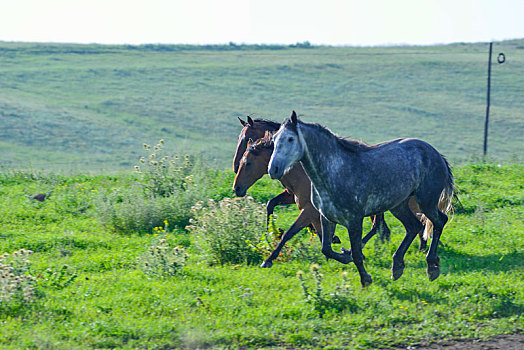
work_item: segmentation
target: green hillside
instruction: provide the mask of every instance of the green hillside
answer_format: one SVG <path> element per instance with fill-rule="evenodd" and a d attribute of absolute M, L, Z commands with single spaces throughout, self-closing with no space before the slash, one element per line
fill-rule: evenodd
<path fill-rule="evenodd" d="M 339 134 L 372 143 L 399 137 L 418 137 L 430 142 L 456 164 L 480 154 L 482 150 L 487 68 L 487 44 L 460 44 L 430 47 L 378 47 L 374 48 L 285 46 L 174 46 L 158 45 L 126 46 L 2 43 L 0 49 L 0 164 L 9 168 L 96 170 L 116 170 L 128 168 L 136 162 L 142 143 L 153 143 L 162 138 L 166 140 L 166 148 L 171 152 L 197 154 L 203 152 L 214 166 L 229 168 L 240 127 L 236 117 L 249 115 L 281 121 L 294 109 L 306 120 L 322 123 Z M 494 43 L 494 53 L 505 52 L 506 64 L 493 64 L 491 121 L 489 139 L 489 154 L 496 161 L 521 161 L 524 124 L 524 39 Z"/>

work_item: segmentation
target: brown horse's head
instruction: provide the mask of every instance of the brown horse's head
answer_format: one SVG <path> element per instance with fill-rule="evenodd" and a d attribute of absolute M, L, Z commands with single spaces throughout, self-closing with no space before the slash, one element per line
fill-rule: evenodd
<path fill-rule="evenodd" d="M 239 118 L 238 118 L 243 128 L 238 138 L 238 142 L 237 147 L 234 158 L 233 167 L 235 173 L 237 173 L 239 167 L 240 161 L 245 151 L 246 151 L 249 140 L 256 141 L 264 137 L 266 131 L 274 132 L 279 129 L 280 125 L 281 124 L 270 121 L 262 119 L 257 119 L 253 120 L 249 115 L 246 122 Z"/>
<path fill-rule="evenodd" d="M 245 152 L 240 160 L 238 170 L 234 181 L 233 188 L 236 195 L 241 197 L 245 195 L 248 189 L 267 172 L 268 163 L 273 150 L 272 135 L 270 132 L 266 132 L 265 137 L 255 142 L 248 142 L 246 151 Z"/>

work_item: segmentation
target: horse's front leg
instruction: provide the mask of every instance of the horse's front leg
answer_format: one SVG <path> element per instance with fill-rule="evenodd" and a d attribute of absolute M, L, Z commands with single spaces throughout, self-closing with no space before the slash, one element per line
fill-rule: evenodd
<path fill-rule="evenodd" d="M 336 227 L 336 223 L 328 220 L 325 216 L 321 215 L 322 239 L 322 252 L 328 259 L 331 258 L 336 260 L 342 263 L 346 264 L 352 261 L 351 254 L 347 251 L 343 250 L 343 253 L 337 253 L 333 251 L 331 246 L 334 232 Z"/>
<path fill-rule="evenodd" d="M 297 218 L 291 227 L 285 232 L 276 248 L 272 252 L 268 258 L 262 263 L 261 267 L 268 268 L 272 266 L 272 261 L 277 258 L 280 253 L 281 249 L 284 247 L 285 243 L 301 230 L 307 226 L 313 221 L 317 214 L 315 208 L 311 207 L 302 210 Z"/>
<path fill-rule="evenodd" d="M 295 199 L 294 194 L 289 191 L 287 189 L 275 197 L 269 200 L 266 205 L 267 215 L 266 226 L 268 229 L 269 225 L 269 221 L 270 215 L 272 215 L 276 206 L 281 205 L 295 204 Z"/>
<path fill-rule="evenodd" d="M 362 222 L 363 218 L 354 218 L 348 222 L 347 228 L 351 244 L 351 255 L 352 259 L 356 266 L 360 275 L 361 283 L 364 288 L 372 283 L 372 279 L 371 275 L 366 272 L 363 262 L 364 257 L 362 251 Z"/>

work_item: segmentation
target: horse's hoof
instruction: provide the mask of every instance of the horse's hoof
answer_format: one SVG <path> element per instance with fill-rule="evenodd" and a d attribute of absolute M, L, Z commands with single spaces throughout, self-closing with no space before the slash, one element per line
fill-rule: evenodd
<path fill-rule="evenodd" d="M 434 281 L 435 279 L 439 277 L 440 273 L 440 269 L 438 265 L 436 264 L 429 264 L 427 268 L 427 274 L 430 281 Z"/>
<path fill-rule="evenodd" d="M 373 283 L 371 275 L 367 274 L 363 277 L 361 277 L 361 283 L 363 288 L 367 287 L 368 286 Z"/>
<path fill-rule="evenodd" d="M 347 255 L 349 259 L 347 262 L 348 263 L 353 261 L 352 255 L 351 254 L 351 250 L 346 249 L 342 247 L 341 250 L 342 254 Z"/>
<path fill-rule="evenodd" d="M 405 266 L 404 262 L 402 262 L 395 264 L 395 262 L 394 262 L 391 270 L 392 272 L 392 276 L 390 277 L 394 280 L 396 280 L 402 276 Z"/>
<path fill-rule="evenodd" d="M 427 242 L 421 243 L 423 242 L 421 242 L 418 249 L 420 250 L 418 251 L 425 252 L 427 248 Z"/>
<path fill-rule="evenodd" d="M 341 244 L 341 241 L 339 237 L 335 235 L 333 235 L 332 242 L 334 244 Z"/>
<path fill-rule="evenodd" d="M 260 266 L 260 267 L 265 268 L 271 268 L 273 264 L 272 263 L 271 261 L 264 261 Z"/>

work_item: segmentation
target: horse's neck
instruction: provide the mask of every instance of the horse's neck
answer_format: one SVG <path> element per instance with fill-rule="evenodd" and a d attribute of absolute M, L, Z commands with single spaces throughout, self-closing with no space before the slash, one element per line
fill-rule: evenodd
<path fill-rule="evenodd" d="M 306 172 L 314 186 L 318 189 L 327 188 L 331 182 L 331 178 L 334 176 L 333 169 L 336 169 L 336 162 L 349 161 L 344 167 L 351 168 L 351 155 L 341 154 L 345 153 L 338 145 L 335 137 L 313 129 L 303 124 L 299 124 L 297 128 L 299 136 L 302 140 L 304 148 L 304 155 L 301 162 Z"/>
<path fill-rule="evenodd" d="M 309 180 L 308 176 L 305 172 L 300 162 L 298 162 L 288 169 L 280 180 L 281 184 L 287 189 L 298 196 L 300 196 L 301 192 L 309 191 L 311 184 Z"/>
<path fill-rule="evenodd" d="M 271 149 L 261 149 L 260 151 L 261 153 L 256 157 L 260 157 L 261 161 L 260 159 L 259 166 L 260 166 L 264 168 L 265 172 L 264 174 L 268 174 L 268 165 L 273 152 Z"/>

